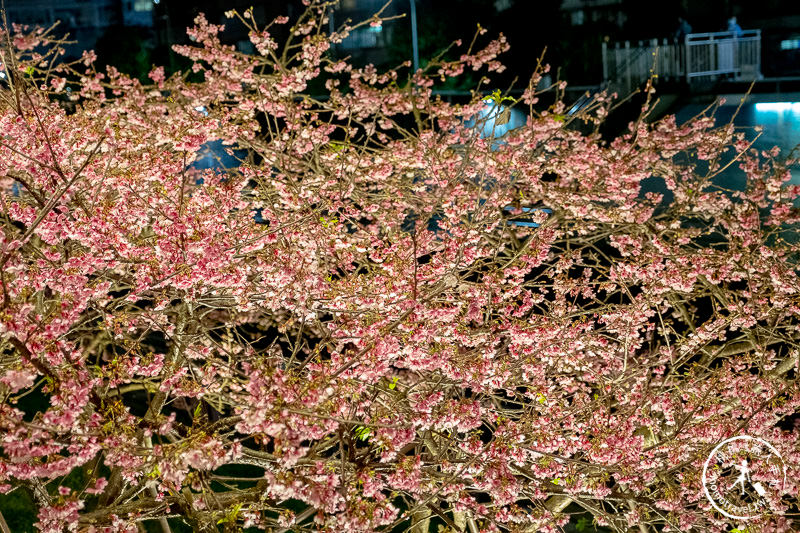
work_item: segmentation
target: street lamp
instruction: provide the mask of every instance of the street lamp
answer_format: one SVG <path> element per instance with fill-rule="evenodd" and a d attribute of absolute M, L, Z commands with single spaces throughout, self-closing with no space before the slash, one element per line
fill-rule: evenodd
<path fill-rule="evenodd" d="M 411 18 L 412 41 L 413 59 L 413 68 L 415 73 L 418 70 L 419 66 L 418 35 L 417 34 L 417 20 L 416 11 L 415 0 L 410 0 Z"/>

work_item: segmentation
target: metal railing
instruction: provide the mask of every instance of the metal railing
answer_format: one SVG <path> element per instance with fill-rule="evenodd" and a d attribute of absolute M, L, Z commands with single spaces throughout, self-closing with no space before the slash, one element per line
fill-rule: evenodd
<path fill-rule="evenodd" d="M 734 80 L 751 80 L 760 78 L 761 30 L 746 30 L 737 36 L 734 32 L 695 33 L 686 35 L 683 42 L 670 42 L 665 39 L 659 44 L 657 39 L 632 45 L 628 42 L 611 47 L 603 42 L 602 49 L 604 83 L 619 92 L 629 92 L 653 75 L 659 78 L 675 79 L 682 78 L 690 82 L 730 75 Z"/>
<path fill-rule="evenodd" d="M 604 42 L 602 46 L 604 84 L 617 92 L 628 93 L 649 78 L 652 74 L 662 79 L 681 78 L 685 76 L 686 68 L 686 60 L 685 47 L 679 43 L 671 42 L 664 39 L 660 44 L 656 38 L 649 41 L 639 41 L 638 45 L 632 45 L 628 40 L 622 44 L 617 42 L 615 47 L 610 47 Z"/>
<path fill-rule="evenodd" d="M 685 42 L 687 62 L 686 80 L 706 76 L 732 75 L 736 79 L 743 79 L 752 80 L 760 76 L 761 34 L 760 30 L 746 30 L 737 36 L 735 32 L 699 33 L 686 35 Z"/>

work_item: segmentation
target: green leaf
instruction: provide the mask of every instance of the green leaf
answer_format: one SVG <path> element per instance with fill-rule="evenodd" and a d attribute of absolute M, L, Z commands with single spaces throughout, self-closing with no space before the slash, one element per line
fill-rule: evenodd
<path fill-rule="evenodd" d="M 28 66 L 25 70 L 26 71 L 24 72 L 30 76 L 32 76 L 34 72 L 34 70 L 32 66 Z"/>
<path fill-rule="evenodd" d="M 546 402 L 546 398 L 543 394 L 539 393 L 537 395 L 537 399 L 538 403 L 543 404 L 547 403 Z"/>
<path fill-rule="evenodd" d="M 389 384 L 389 388 L 390 390 L 394 390 L 399 379 L 398 377 L 394 377 L 392 383 Z"/>
<path fill-rule="evenodd" d="M 360 440 L 365 441 L 369 438 L 371 432 L 369 428 L 362 426 L 358 426 L 355 430 L 356 437 Z"/>
<path fill-rule="evenodd" d="M 234 523 L 238 517 L 238 515 L 242 507 L 242 503 L 237 503 L 227 512 L 225 517 L 217 521 L 217 524 L 226 523 Z"/>

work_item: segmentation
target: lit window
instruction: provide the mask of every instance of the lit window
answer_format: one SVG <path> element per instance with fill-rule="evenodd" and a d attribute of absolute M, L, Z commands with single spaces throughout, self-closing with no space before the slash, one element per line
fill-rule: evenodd
<path fill-rule="evenodd" d="M 341 46 L 344 49 L 374 48 L 374 47 L 378 46 L 378 33 L 372 28 L 365 28 L 361 27 L 352 31 L 349 36 L 342 41 Z"/>
<path fill-rule="evenodd" d="M 782 40 L 780 46 L 781 50 L 793 50 L 800 49 L 800 39 L 789 39 L 787 40 Z"/>
<path fill-rule="evenodd" d="M 134 0 L 134 11 L 141 12 L 145 12 L 152 11 L 153 7 L 153 0 Z"/>

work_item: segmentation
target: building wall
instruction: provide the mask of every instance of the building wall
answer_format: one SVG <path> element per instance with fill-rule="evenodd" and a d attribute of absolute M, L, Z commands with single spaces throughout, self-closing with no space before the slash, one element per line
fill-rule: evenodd
<path fill-rule="evenodd" d="M 144 26 L 153 26 L 153 0 L 5 0 L 8 22 L 48 27 L 58 21 L 59 23 L 55 30 L 56 35 L 69 33 L 69 40 L 76 40 L 76 43 L 65 47 L 67 55 L 71 57 L 80 56 L 82 50 L 94 48 L 98 38 L 105 33 L 108 28 L 115 25 Z"/>
<path fill-rule="evenodd" d="M 397 23 L 391 21 L 378 27 L 363 26 L 352 31 L 348 38 L 336 46 L 336 50 L 342 54 L 353 55 L 363 62 L 381 63 L 385 59 L 385 53 L 392 40 L 392 32 L 396 30 Z M 332 27 L 338 29 L 348 18 L 353 23 L 358 23 L 368 19 L 385 5 L 385 0 L 342 0 L 337 8 L 332 11 Z M 391 16 L 403 13 L 409 14 L 409 0 L 396 0 L 386 9 L 382 12 L 382 16 Z"/>

